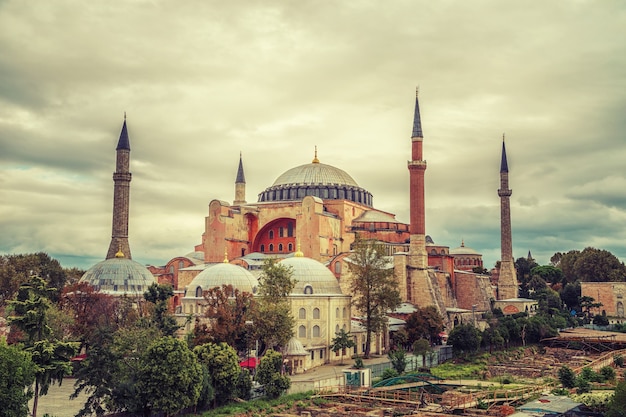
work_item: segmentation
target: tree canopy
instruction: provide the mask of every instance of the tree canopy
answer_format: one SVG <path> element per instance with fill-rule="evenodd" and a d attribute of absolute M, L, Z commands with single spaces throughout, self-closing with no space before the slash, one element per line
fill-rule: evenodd
<path fill-rule="evenodd" d="M 588 247 L 582 251 L 572 250 L 561 256 L 557 265 L 563 272 L 564 278 L 566 282 L 572 282 L 579 280 L 582 282 L 607 282 L 626 281 L 626 266 L 621 262 L 609 251 Z"/>
<path fill-rule="evenodd" d="M 30 354 L 14 346 L 8 346 L 5 340 L 0 339 L 0 416 L 5 417 L 27 417 L 28 413 L 28 401 L 33 397 L 32 384 L 35 378 L 35 365 L 32 361 Z"/>
<path fill-rule="evenodd" d="M 354 245 L 354 249 L 349 258 L 348 267 L 352 275 L 351 289 L 353 296 L 352 303 L 364 318 L 364 326 L 366 330 L 366 342 L 364 356 L 369 358 L 372 334 L 383 330 L 387 322 L 386 313 L 400 305 L 401 301 L 398 285 L 390 260 L 387 259 L 384 245 L 375 241 L 358 239 Z"/>

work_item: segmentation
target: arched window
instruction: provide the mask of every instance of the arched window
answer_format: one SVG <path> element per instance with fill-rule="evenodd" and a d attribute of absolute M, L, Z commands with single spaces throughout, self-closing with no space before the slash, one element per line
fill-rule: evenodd
<path fill-rule="evenodd" d="M 279 229 L 279 237 L 284 237 L 284 227 L 281 226 Z"/>
<path fill-rule="evenodd" d="M 436 255 L 437 253 L 435 249 L 432 249 L 431 251 L 431 255 Z"/>
<path fill-rule="evenodd" d="M 281 242 L 278 246 L 278 251 L 282 253 L 283 251 L 283 245 Z"/>
<path fill-rule="evenodd" d="M 306 319 L 306 309 L 304 308 L 300 308 L 299 311 L 299 319 Z"/>
<path fill-rule="evenodd" d="M 293 251 L 293 245 L 294 244 L 290 243 L 288 245 L 288 251 L 291 252 Z"/>
<path fill-rule="evenodd" d="M 335 273 L 340 274 L 341 272 L 341 262 L 336 262 L 335 265 Z"/>
<path fill-rule="evenodd" d="M 304 288 L 304 294 L 313 294 L 313 287 L 311 285 L 307 284 Z"/>
<path fill-rule="evenodd" d="M 314 308 L 313 313 L 313 319 L 320 319 L 320 309 L 318 308 Z"/>
<path fill-rule="evenodd" d="M 335 328 L 335 334 L 338 334 L 340 330 L 340 328 L 338 324 L 337 324 Z"/>
<path fill-rule="evenodd" d="M 298 331 L 298 337 L 301 338 L 306 338 L 306 327 L 304 325 L 300 325 Z"/>
<path fill-rule="evenodd" d="M 293 237 L 293 222 L 289 222 L 287 226 L 287 236 L 289 237 Z"/>
<path fill-rule="evenodd" d="M 173 265 L 170 265 L 169 269 L 169 273 L 172 274 L 173 274 L 175 269 Z"/>
<path fill-rule="evenodd" d="M 178 268 L 180 269 L 184 268 L 184 263 L 181 259 L 181 261 L 179 261 Z"/>
<path fill-rule="evenodd" d="M 271 230 L 269 232 L 269 239 L 274 239 L 274 232 L 275 231 Z"/>
<path fill-rule="evenodd" d="M 444 249 L 441 250 L 441 255 L 445 255 L 446 253 Z"/>
<path fill-rule="evenodd" d="M 273 244 L 269 244 L 269 252 L 273 252 L 274 250 L 274 246 Z"/>
<path fill-rule="evenodd" d="M 336 318 L 339 318 L 340 316 L 339 308 L 336 308 Z"/>
<path fill-rule="evenodd" d="M 202 289 L 199 285 L 196 289 L 196 297 L 202 297 Z"/>
<path fill-rule="evenodd" d="M 260 250 L 262 253 L 265 252 L 265 246 L 263 244 L 260 246 Z"/>
<path fill-rule="evenodd" d="M 343 308 L 342 317 L 345 318 L 346 318 L 346 307 Z"/>
<path fill-rule="evenodd" d="M 313 337 L 320 337 L 320 327 L 316 325 L 314 326 L 313 327 Z"/>

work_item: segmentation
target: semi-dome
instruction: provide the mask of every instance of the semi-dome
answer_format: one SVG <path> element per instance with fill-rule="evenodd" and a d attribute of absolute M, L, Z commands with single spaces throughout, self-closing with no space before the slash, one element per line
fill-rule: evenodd
<path fill-rule="evenodd" d="M 272 185 L 259 195 L 259 202 L 272 201 L 278 201 L 301 200 L 308 195 L 326 199 L 334 199 L 354 201 L 372 207 L 372 194 L 360 187 L 350 175 L 341 169 L 325 164 L 320 163 L 316 157 L 312 163 L 303 165 L 290 169 L 279 176 Z"/>
<path fill-rule="evenodd" d="M 142 295 L 150 285 L 157 282 L 155 278 L 145 266 L 131 259 L 119 256 L 98 263 L 90 268 L 81 278 L 79 282 L 85 282 L 94 287 L 97 291 L 108 294 L 115 295 L 131 294 Z"/>
<path fill-rule="evenodd" d="M 294 289 L 292 290 L 292 294 L 297 295 L 305 294 L 322 295 L 342 294 L 338 281 L 329 269 L 323 264 L 313 259 L 300 256 L 293 256 L 295 257 L 286 258 L 280 261 L 280 264 L 291 267 L 293 273 L 292 277 L 296 282 Z"/>
<path fill-rule="evenodd" d="M 195 277 L 188 286 L 185 297 L 202 297 L 202 292 L 217 287 L 221 287 L 224 285 L 232 285 L 234 289 L 238 289 L 241 292 L 247 292 L 252 294 L 256 293 L 258 286 L 258 281 L 250 271 L 238 265 L 227 263 L 220 263 L 208 267 Z"/>

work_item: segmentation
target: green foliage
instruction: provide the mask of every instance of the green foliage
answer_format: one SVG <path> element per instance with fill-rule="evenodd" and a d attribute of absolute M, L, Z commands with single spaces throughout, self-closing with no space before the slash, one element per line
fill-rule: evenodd
<path fill-rule="evenodd" d="M 574 395 L 570 398 L 574 401 L 582 403 L 587 407 L 593 412 L 599 413 L 603 413 L 607 411 L 608 405 L 613 395 L 613 393 L 609 391 L 604 391 L 600 392 L 596 391 L 597 392 L 578 394 L 580 395 Z"/>
<path fill-rule="evenodd" d="M 449 362 L 444 363 L 430 369 L 431 374 L 444 379 L 474 378 L 479 378 L 484 374 L 487 369 L 487 364 L 479 360 L 472 363 L 464 363 L 464 364 Z"/>
<path fill-rule="evenodd" d="M 173 289 L 171 285 L 167 284 L 159 284 L 153 283 L 148 288 L 144 294 L 144 299 L 152 304 L 154 309 L 154 318 L 157 328 L 161 331 L 164 336 L 173 336 L 176 331 L 181 327 L 176 322 L 175 318 L 168 312 L 168 301 L 173 295 Z"/>
<path fill-rule="evenodd" d="M 150 407 L 151 411 L 161 412 L 168 416 L 172 415 L 187 407 L 194 405 L 199 398 L 202 386 L 202 369 L 195 356 L 183 341 L 170 337 L 162 337 L 151 344 L 141 359 L 138 381 L 139 385 L 138 390 L 143 398 Z"/>
<path fill-rule="evenodd" d="M 283 358 L 282 354 L 269 349 L 261 360 L 257 368 L 256 379 L 264 388 L 266 395 L 270 398 L 277 398 L 285 392 L 290 386 L 291 382 L 289 378 L 282 374 Z"/>
<path fill-rule="evenodd" d="M 4 304 L 5 300 L 13 299 L 19 287 L 30 280 L 32 276 L 39 276 L 44 278 L 47 286 L 56 289 L 51 292 L 50 297 L 53 301 L 57 301 L 59 294 L 59 290 L 64 286 L 67 279 L 66 273 L 63 269 L 58 261 L 50 257 L 46 253 L 40 252 L 31 254 L 5 255 L 0 256 L 0 305 Z"/>
<path fill-rule="evenodd" d="M 369 357 L 371 346 L 371 335 L 383 330 L 387 322 L 386 313 L 400 305 L 401 301 L 397 280 L 394 276 L 394 271 L 386 256 L 386 249 L 384 245 L 372 240 L 365 240 L 357 239 L 353 247 L 348 267 L 353 277 L 351 284 L 351 290 L 353 295 L 352 302 L 358 312 L 364 316 L 364 326 L 366 330 L 366 339 L 364 356 Z"/>
<path fill-rule="evenodd" d="M 407 317 L 405 326 L 408 336 L 407 342 L 412 344 L 419 339 L 425 339 L 433 343 L 437 343 L 440 339 L 439 335 L 444 329 L 444 323 L 443 318 L 439 313 L 436 307 L 431 305 L 421 308 L 411 314 Z"/>
<path fill-rule="evenodd" d="M 233 398 L 236 393 L 236 386 L 241 370 L 236 351 L 230 346 L 223 342 L 218 344 L 208 343 L 195 347 L 193 350 L 199 361 L 206 366 L 211 377 L 213 387 L 215 391 L 215 401 L 222 404 Z"/>
<path fill-rule="evenodd" d="M 330 349 L 334 352 L 342 351 L 341 360 L 341 364 L 343 364 L 343 355 L 344 357 L 343 350 L 348 349 L 355 347 L 356 343 L 351 335 L 343 329 L 340 329 L 340 331 L 336 333 L 336 337 L 331 340 L 331 344 Z"/>
<path fill-rule="evenodd" d="M 413 350 L 413 354 L 416 356 L 422 356 L 422 366 L 426 367 L 426 355 L 433 350 L 428 340 L 422 338 L 415 341 L 412 346 Z"/>
<path fill-rule="evenodd" d="M 574 388 L 576 385 L 576 375 L 572 369 L 565 365 L 563 365 L 558 372 L 558 376 L 559 380 L 563 386 L 563 387 L 568 388 Z"/>
<path fill-rule="evenodd" d="M 448 344 L 452 345 L 453 351 L 457 354 L 467 354 L 476 352 L 480 346 L 481 340 L 481 335 L 480 331 L 470 324 L 459 324 L 450 333 L 448 340 Z"/>
<path fill-rule="evenodd" d="M 595 282 L 626 281 L 626 267 L 609 251 L 588 247 L 581 251 L 573 250 L 562 256 L 559 265 L 567 282 L 573 282 L 577 280 L 584 282 Z"/>
<path fill-rule="evenodd" d="M 624 364 L 624 357 L 621 355 L 615 355 L 613 358 L 613 363 L 618 367 L 622 367 Z"/>
<path fill-rule="evenodd" d="M 267 259 L 262 268 L 262 273 L 259 279 L 259 297 L 255 300 L 257 304 L 253 317 L 256 338 L 267 347 L 271 348 L 284 346 L 294 335 L 295 320 L 291 312 L 291 308 L 288 297 L 295 285 L 295 281 L 292 277 L 293 273 L 292 268 L 279 263 L 271 259 Z"/>
<path fill-rule="evenodd" d="M 399 376 L 405 371 L 407 363 L 407 359 L 405 350 L 401 348 L 388 352 L 388 357 L 390 360 L 393 368 Z"/>
<path fill-rule="evenodd" d="M 595 315 L 592 321 L 594 325 L 601 326 L 608 326 L 609 324 L 609 320 L 607 316 L 605 315 Z"/>
<path fill-rule="evenodd" d="M 72 372 L 70 360 L 78 351 L 79 343 L 63 342 L 52 339 L 52 329 L 49 324 L 49 313 L 52 303 L 49 298 L 57 292 L 54 288 L 49 288 L 45 280 L 37 276 L 32 276 L 29 281 L 24 283 L 19 287 L 16 300 L 10 301 L 10 307 L 13 311 L 8 321 L 25 334 L 25 350 L 31 354 L 32 360 L 35 365 L 35 381 L 33 409 L 32 414 L 36 417 L 38 400 L 39 396 L 47 394 L 50 384 L 55 382 L 61 384 L 64 377 Z"/>
<path fill-rule="evenodd" d="M 237 388 L 237 397 L 245 400 L 249 400 L 251 396 L 252 382 L 252 378 L 249 370 L 243 367 L 239 375 L 236 388 Z"/>
<path fill-rule="evenodd" d="M 5 417 L 27 417 L 28 413 L 28 402 L 33 395 L 31 387 L 35 379 L 35 366 L 29 353 L 21 350 L 14 346 L 7 346 L 5 339 L 0 339 L 0 416 Z"/>
<path fill-rule="evenodd" d="M 610 366 L 607 365 L 602 367 L 599 372 L 600 375 L 604 381 L 610 381 L 615 380 L 616 376 L 616 372 L 614 368 Z"/>
<path fill-rule="evenodd" d="M 561 291 L 560 294 L 561 299 L 566 306 L 570 309 L 580 310 L 580 304 L 581 288 L 580 281 L 574 281 L 576 282 L 566 284 Z"/>
<path fill-rule="evenodd" d="M 616 387 L 614 396 L 610 401 L 608 405 L 605 417 L 626 417 L 626 380 L 618 383 Z"/>
<path fill-rule="evenodd" d="M 399 376 L 399 373 L 396 369 L 392 368 L 386 368 L 383 372 L 381 378 L 381 380 L 384 380 L 392 378 Z"/>
<path fill-rule="evenodd" d="M 360 357 L 356 357 L 355 360 L 355 362 L 353 366 L 356 369 L 363 369 L 364 367 L 364 363 L 362 358 Z"/>

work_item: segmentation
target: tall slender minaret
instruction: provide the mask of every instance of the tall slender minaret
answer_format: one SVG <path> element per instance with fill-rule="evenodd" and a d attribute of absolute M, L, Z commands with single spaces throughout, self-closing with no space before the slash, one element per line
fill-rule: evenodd
<path fill-rule="evenodd" d="M 410 231 L 409 266 L 413 269 L 426 269 L 428 266 L 428 259 L 426 250 L 425 215 L 425 194 L 424 179 L 426 167 L 426 162 L 423 158 L 423 138 L 419 106 L 418 91 L 416 88 L 416 96 L 412 136 L 412 160 L 408 161 L 408 167 L 410 175 Z"/>
<path fill-rule="evenodd" d="M 128 238 L 129 212 L 129 203 L 131 175 L 129 170 L 130 160 L 130 146 L 126 123 L 126 115 L 124 115 L 124 120 L 116 150 L 116 170 L 113 174 L 114 186 L 113 216 L 112 223 L 112 239 L 107 254 L 106 259 L 115 258 L 120 251 L 127 259 L 132 259 Z"/>
<path fill-rule="evenodd" d="M 509 189 L 508 176 L 508 167 L 505 144 L 503 135 L 500 175 L 500 189 L 498 189 L 498 194 L 500 198 L 501 212 L 501 255 L 498 285 L 498 299 L 504 299 L 517 298 L 518 294 L 518 285 L 512 251 L 512 233 L 511 228 L 510 197 L 513 191 Z"/>
<path fill-rule="evenodd" d="M 242 159 L 242 155 L 240 151 L 240 156 L 238 169 L 236 178 L 235 183 L 235 199 L 232 205 L 239 205 L 246 204 L 245 195 L 245 190 L 246 184 L 243 166 Z"/>

